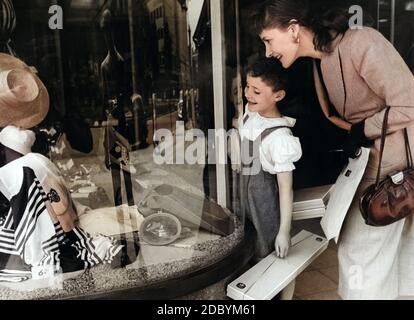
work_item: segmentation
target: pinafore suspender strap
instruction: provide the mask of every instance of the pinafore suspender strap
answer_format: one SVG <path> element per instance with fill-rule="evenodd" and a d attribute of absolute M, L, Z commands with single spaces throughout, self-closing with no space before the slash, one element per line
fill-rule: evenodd
<path fill-rule="evenodd" d="M 254 142 L 258 141 L 260 138 L 260 141 L 262 141 L 272 133 L 277 130 L 280 129 L 285 128 L 292 129 L 288 126 L 274 126 L 276 127 L 271 127 L 266 129 L 258 136 Z M 244 118 L 243 120 L 243 124 L 245 124 L 249 118 L 249 117 L 248 113 Z"/>

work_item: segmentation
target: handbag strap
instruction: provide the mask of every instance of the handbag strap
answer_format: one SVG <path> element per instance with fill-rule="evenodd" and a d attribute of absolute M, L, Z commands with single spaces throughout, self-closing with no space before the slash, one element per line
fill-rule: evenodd
<path fill-rule="evenodd" d="M 382 126 L 381 135 L 380 154 L 379 163 L 377 173 L 376 183 L 376 187 L 378 187 L 380 181 L 381 171 L 381 167 L 383 156 L 387 131 L 388 119 L 390 108 L 388 106 L 385 112 Z"/>
<path fill-rule="evenodd" d="M 385 141 L 388 129 L 388 120 L 390 109 L 390 107 L 388 106 L 385 113 L 382 128 L 381 137 L 380 156 L 378 169 L 377 174 L 376 183 L 376 187 L 378 187 L 380 182 L 381 171 L 381 167 L 384 149 L 385 145 Z M 412 154 L 409 141 L 408 132 L 407 128 L 404 128 L 404 136 L 407 165 L 411 169 L 413 166 L 413 161 Z M 345 116 L 345 111 L 347 99 L 347 93 L 344 75 L 343 71 L 343 67 L 341 55 L 339 45 L 338 47 L 338 54 L 343 85 L 344 95 L 345 95 L 344 102 L 344 114 Z"/>
<path fill-rule="evenodd" d="M 406 153 L 407 163 L 408 167 L 413 167 L 413 160 L 412 155 L 409 138 L 408 131 L 408 130 L 406 127 L 404 130 L 404 136 L 406 149 Z"/>
<path fill-rule="evenodd" d="M 390 109 L 388 106 L 385 112 L 382 128 L 381 138 L 380 151 L 380 155 L 378 168 L 376 182 L 376 187 L 378 187 L 380 182 L 381 171 L 381 167 L 385 145 L 385 142 L 388 130 L 388 120 Z M 408 129 L 404 127 L 404 135 L 405 147 L 407 163 L 407 167 L 411 168 L 412 166 L 413 168 L 413 162 L 410 144 L 408 134 Z"/>

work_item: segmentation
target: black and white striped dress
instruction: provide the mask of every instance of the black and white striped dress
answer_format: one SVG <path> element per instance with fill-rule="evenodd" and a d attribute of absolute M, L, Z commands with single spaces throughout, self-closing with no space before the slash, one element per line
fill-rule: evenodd
<path fill-rule="evenodd" d="M 0 281 L 17 282 L 26 280 L 30 278 L 41 278 L 50 272 L 51 268 L 56 273 L 77 271 L 95 266 L 104 263 L 110 263 L 122 247 L 116 243 L 114 239 L 103 236 L 92 236 L 77 226 L 69 232 L 64 232 L 59 222 L 55 221 L 50 212 L 49 200 L 47 193 L 51 190 L 45 190 L 43 186 L 50 185 L 50 179 L 55 179 L 54 183 L 62 181 L 56 167 L 46 158 L 40 155 L 31 153 L 0 168 L 0 190 L 10 203 L 10 209 L 0 230 Z"/>

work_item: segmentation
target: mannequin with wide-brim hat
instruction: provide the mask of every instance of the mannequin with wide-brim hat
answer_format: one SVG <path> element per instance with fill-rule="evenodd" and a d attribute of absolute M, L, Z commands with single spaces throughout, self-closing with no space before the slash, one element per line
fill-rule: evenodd
<path fill-rule="evenodd" d="M 49 110 L 49 95 L 43 83 L 30 69 L 24 62 L 10 55 L 4 53 L 0 53 L 0 129 L 12 125 L 27 129 L 34 127 L 44 120 Z M 15 151 L 0 144 L 0 167 L 22 156 Z M 0 226 L 2 218 L 8 212 L 9 204 L 2 194 L 0 197 Z"/>

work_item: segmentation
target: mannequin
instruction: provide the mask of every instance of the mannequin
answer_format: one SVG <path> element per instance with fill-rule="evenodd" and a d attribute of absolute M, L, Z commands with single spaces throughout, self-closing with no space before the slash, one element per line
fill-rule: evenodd
<path fill-rule="evenodd" d="M 148 134 L 148 130 L 145 110 L 143 102 L 142 96 L 138 94 L 133 94 L 131 98 L 131 99 L 133 106 L 135 118 L 135 127 L 138 128 L 138 136 L 136 140 L 139 141 L 138 149 L 144 149 L 148 147 L 149 145 L 147 141 Z"/>
<path fill-rule="evenodd" d="M 61 272 L 65 273 L 81 270 L 101 264 L 111 264 L 117 268 L 119 258 L 114 259 L 123 248 L 114 239 L 100 235 L 92 236 L 88 234 L 78 226 L 78 216 L 70 194 L 60 172 L 54 164 L 47 158 L 31 151 L 35 138 L 34 132 L 10 125 L 0 131 L 0 189 L 2 202 L 9 206 L 9 210 L 5 213 L 3 203 L 1 207 L 4 214 L 3 228 L 0 233 L 0 281 L 7 281 L 18 282 L 26 280 L 30 277 L 37 278 L 48 277 Z M 28 273 L 24 278 L 20 276 L 22 272 Z M 10 251 L 11 246 L 16 249 Z"/>
<path fill-rule="evenodd" d="M 108 53 L 101 65 L 101 75 L 103 83 L 103 93 L 105 101 L 108 103 L 106 112 L 108 119 L 113 117 L 118 120 L 118 125 L 114 134 L 107 134 L 106 139 L 105 146 L 107 153 L 111 153 L 111 147 L 117 140 L 121 140 L 124 147 L 123 153 L 124 159 L 118 162 L 114 158 L 118 158 L 118 155 L 112 154 L 107 155 L 107 165 L 110 169 L 112 174 L 114 190 L 114 200 L 116 207 L 122 204 L 120 171 L 122 170 L 124 175 L 128 204 L 134 205 L 130 172 L 125 170 L 128 165 L 128 142 L 125 137 L 127 136 L 126 123 L 123 107 L 125 103 L 125 61 L 117 50 L 112 33 L 111 27 L 112 15 L 108 8 L 103 13 L 101 24 L 105 35 L 105 39 L 108 49 Z"/>
<path fill-rule="evenodd" d="M 126 94 L 125 90 L 126 86 L 125 79 L 125 60 L 118 51 L 116 47 L 111 28 L 112 20 L 112 15 L 108 8 L 103 13 L 101 23 L 101 27 L 103 30 L 108 53 L 101 65 L 101 75 L 103 87 L 103 92 L 104 102 L 107 107 L 107 111 L 113 115 L 119 122 L 118 126 L 118 130 L 123 136 L 127 136 L 125 115 L 123 110 L 126 102 L 125 98 Z"/>
<path fill-rule="evenodd" d="M 107 166 L 111 172 L 114 196 L 114 202 L 115 206 L 119 206 L 123 204 L 121 182 L 121 172 L 123 173 L 127 205 L 132 206 L 135 204 L 132 190 L 131 169 L 129 162 L 129 154 L 130 148 L 127 134 L 126 121 L 124 111 L 124 107 L 126 103 L 126 80 L 125 61 L 117 49 L 112 32 L 111 26 L 112 22 L 112 12 L 107 8 L 102 15 L 101 26 L 104 32 L 105 40 L 108 49 L 108 53 L 101 65 L 101 76 L 102 80 L 104 101 L 107 106 L 106 113 L 108 122 L 106 130 L 105 141 L 105 147 L 106 151 L 105 160 Z M 126 237 L 121 230 L 122 235 L 121 239 L 122 248 L 121 267 L 130 263 Z M 138 242 L 134 233 L 134 254 L 137 255 L 139 251 Z M 111 126 L 110 121 L 111 117 L 118 120 L 118 125 L 116 129 Z"/>

